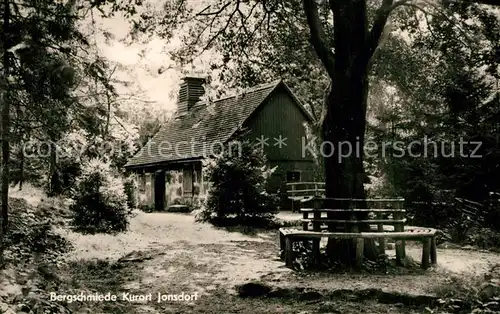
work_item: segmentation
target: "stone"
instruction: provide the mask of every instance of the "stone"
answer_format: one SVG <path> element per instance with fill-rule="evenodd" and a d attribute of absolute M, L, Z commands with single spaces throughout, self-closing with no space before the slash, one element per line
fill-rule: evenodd
<path fill-rule="evenodd" d="M 271 288 L 263 284 L 259 283 L 250 282 L 236 287 L 237 292 L 240 297 L 262 297 L 267 295 L 271 290 Z"/>
<path fill-rule="evenodd" d="M 496 284 L 492 283 L 486 283 L 482 285 L 481 284 L 479 296 L 480 295 L 482 299 L 490 299 L 500 294 L 500 286 Z"/>
<path fill-rule="evenodd" d="M 0 286 L 2 287 L 2 292 L 1 294 L 8 296 L 14 296 L 22 293 L 21 290 L 21 286 L 12 282 L 8 281 L 3 281 Z"/>
<path fill-rule="evenodd" d="M 324 301 L 326 302 L 322 302 L 322 303 L 318 308 L 318 312 L 323 313 L 341 313 L 341 311 L 337 309 L 339 306 L 336 302 L 328 301 Z"/>
<path fill-rule="evenodd" d="M 294 296 L 294 291 L 289 289 L 283 288 L 278 288 L 268 293 L 268 297 L 273 298 L 290 298 Z"/>
<path fill-rule="evenodd" d="M 9 305 L 3 302 L 0 302 L 0 309 L 2 313 L 4 313 L 8 311 L 9 309 L 10 311 Z"/>
<path fill-rule="evenodd" d="M 315 291 L 308 291 L 299 295 L 299 300 L 308 301 L 321 299 L 324 296 L 320 293 Z"/>

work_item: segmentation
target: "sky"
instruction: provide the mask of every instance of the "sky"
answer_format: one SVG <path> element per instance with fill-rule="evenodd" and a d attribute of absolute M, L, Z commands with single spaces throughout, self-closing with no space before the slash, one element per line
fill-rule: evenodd
<path fill-rule="evenodd" d="M 181 69 L 171 60 L 166 52 L 181 46 L 181 41 L 175 38 L 168 42 L 158 37 L 153 36 L 147 43 L 135 42 L 131 44 L 125 43 L 122 39 L 126 38 L 130 29 L 130 25 L 126 18 L 117 14 L 112 18 L 103 19 L 94 14 L 94 20 L 99 31 L 94 33 L 94 37 L 101 54 L 111 62 L 120 64 L 124 69 L 116 71 L 118 79 L 134 82 L 132 88 L 124 88 L 117 86 L 118 93 L 128 94 L 132 91 L 155 103 L 147 106 L 156 106 L 168 112 L 176 110 L 177 93 L 184 73 L 207 76 L 212 74 L 210 85 L 206 92 L 207 96 L 213 98 L 221 84 L 215 73 L 211 73 L 209 69 L 209 62 L 220 56 L 208 51 L 195 60 L 193 65 Z M 212 0 L 196 0 L 191 3 L 196 7 L 204 7 L 210 4 Z M 114 38 L 110 40 L 106 40 L 102 32 L 104 30 L 112 34 Z M 146 4 L 153 6 L 162 3 L 157 0 L 152 0 Z M 167 69 L 160 74 L 158 69 Z M 230 92 L 226 87 L 225 92 Z"/>
<path fill-rule="evenodd" d="M 150 106 L 156 106 L 167 112 L 175 111 L 176 103 L 177 93 L 182 75 L 180 69 L 169 69 L 159 74 L 157 70 L 175 65 L 169 58 L 166 51 L 181 44 L 179 40 L 174 40 L 169 43 L 157 37 L 153 37 L 148 43 L 144 43 L 136 42 L 130 45 L 125 43 L 121 40 L 127 36 L 130 26 L 127 20 L 123 17 L 117 14 L 115 17 L 106 19 L 96 19 L 99 28 L 103 29 L 113 34 L 114 38 L 107 43 L 102 33 L 95 33 L 95 40 L 103 56 L 113 63 L 119 63 L 125 69 L 117 71 L 117 75 L 119 79 L 132 81 L 132 88 L 124 88 L 117 86 L 119 93 L 128 94 L 132 92 L 139 94 L 147 100 L 156 102 Z M 195 70 L 201 71 L 207 73 L 207 64 L 209 59 L 214 56 L 206 55 L 202 60 L 198 60 Z M 188 71 L 194 69 L 183 69 Z M 201 1 L 198 5 L 202 5 Z"/>
<path fill-rule="evenodd" d="M 167 111 L 171 111 L 175 109 L 176 95 L 180 82 L 181 72 L 175 69 L 169 69 L 160 74 L 158 72 L 159 69 L 169 67 L 174 65 L 165 52 L 168 47 L 176 44 L 176 41 L 168 45 L 164 40 L 155 37 L 147 43 L 136 42 L 130 45 L 122 41 L 127 35 L 130 27 L 125 18 L 118 16 L 106 19 L 96 19 L 99 28 L 103 29 L 113 34 L 114 38 L 107 42 L 102 34 L 97 32 L 94 37 L 101 54 L 113 64 L 117 63 L 121 65 L 116 72 L 116 77 L 122 80 L 132 81 L 132 87 L 126 88 L 122 86 L 117 86 L 118 93 L 124 94 L 128 94 L 132 93 L 140 95 L 147 100 L 156 102 L 156 104 Z"/>

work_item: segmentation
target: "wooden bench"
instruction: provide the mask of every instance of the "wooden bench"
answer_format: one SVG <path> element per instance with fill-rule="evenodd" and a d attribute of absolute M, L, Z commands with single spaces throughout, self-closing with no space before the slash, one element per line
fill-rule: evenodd
<path fill-rule="evenodd" d="M 385 239 L 396 239 L 396 262 L 400 266 L 405 255 L 405 240 L 417 240 L 423 242 L 422 263 L 422 268 L 427 269 L 429 265 L 437 263 L 436 244 L 436 229 L 426 228 L 417 228 L 405 231 L 404 225 L 406 221 L 404 217 L 405 211 L 402 207 L 404 199 L 338 199 L 316 197 L 311 202 L 314 207 L 301 209 L 303 216 L 302 222 L 303 226 L 302 230 L 290 228 L 279 228 L 280 247 L 287 266 L 291 268 L 294 258 L 293 243 L 302 240 L 306 246 L 312 242 L 313 260 L 319 261 L 319 246 L 321 238 L 352 239 L 356 252 L 356 265 L 361 266 L 363 262 L 364 239 L 377 239 L 380 253 L 385 254 Z"/>
<path fill-rule="evenodd" d="M 320 197 L 324 196 L 325 190 L 325 183 L 321 182 L 292 182 L 286 184 L 287 188 L 287 193 L 288 199 L 292 200 L 292 212 L 300 210 L 302 206 L 301 204 L 311 201 L 315 197 Z"/>

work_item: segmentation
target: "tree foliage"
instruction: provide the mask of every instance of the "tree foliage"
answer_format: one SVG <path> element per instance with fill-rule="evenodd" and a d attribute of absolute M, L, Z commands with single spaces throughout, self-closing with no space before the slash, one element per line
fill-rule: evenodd
<path fill-rule="evenodd" d="M 305 81 L 314 73 L 310 91 L 323 91 L 327 81 L 330 85 L 321 98 L 314 92 L 309 94 L 318 102 L 325 101 L 319 130 L 324 141 L 332 142 L 337 149 L 324 159 L 327 197 L 364 198 L 365 163 L 363 151 L 358 156 L 340 157 L 346 153 L 339 149 L 338 143 L 350 143 L 352 147 L 365 144 L 367 106 L 371 80 L 375 77 L 387 81 L 378 83 L 384 88 L 391 85 L 391 79 L 400 76 L 398 66 L 404 66 L 405 58 L 397 51 L 398 47 L 406 48 L 407 44 L 402 37 L 417 33 L 434 34 L 439 27 L 448 27 L 459 41 L 463 41 L 466 21 L 454 15 L 467 8 L 482 9 L 476 3 L 492 3 L 488 1 L 444 1 L 440 2 L 400 0 L 364 1 L 318 1 L 314 0 L 292 1 L 214 1 L 196 6 L 192 1 L 170 0 L 158 11 L 141 13 L 140 18 L 134 20 L 135 30 L 139 32 L 155 32 L 167 39 L 172 39 L 175 30 L 185 30 L 182 48 L 174 53 L 182 63 L 209 49 L 215 49 L 221 53 L 221 60 L 214 60 L 212 67 L 222 78 L 253 82 L 267 79 L 268 75 L 289 73 Z M 424 53 L 422 60 L 430 61 L 429 67 L 436 73 L 449 73 L 454 66 L 436 62 L 436 52 Z M 465 82 L 463 75 L 454 79 L 455 87 L 449 88 L 448 96 L 461 99 L 457 92 L 471 89 L 471 82 Z M 411 94 L 412 106 L 421 106 L 413 94 L 415 87 L 408 84 L 417 82 L 412 79 L 400 82 L 397 91 L 402 95 Z M 435 41 L 440 43 L 442 50 L 437 56 L 461 53 L 444 35 Z M 439 96 L 430 93 L 430 97 L 425 102 L 431 109 L 442 100 Z M 385 49 L 380 44 L 389 40 L 388 55 L 393 57 L 391 64 L 381 57 Z M 419 68 L 416 72 L 420 75 L 420 87 L 425 85 L 430 77 Z M 391 30 L 391 22 L 404 29 L 396 37 Z M 422 33 L 418 29 L 427 19 L 429 28 Z M 423 66 L 423 62 L 415 62 L 409 66 Z M 418 39 L 410 38 L 412 44 L 418 43 Z M 225 73 L 237 73 L 229 76 Z"/>
<path fill-rule="evenodd" d="M 85 232 L 94 233 L 99 232 L 106 233 L 119 232 L 127 229 L 130 212 L 127 203 L 127 196 L 121 179 L 116 177 L 109 164 L 104 163 L 100 160 L 94 159 L 84 164 L 81 176 L 79 176 L 72 194 L 73 203 L 71 209 L 73 213 L 72 222 L 76 229 Z"/>
<path fill-rule="evenodd" d="M 247 142 L 238 142 L 236 146 L 229 143 L 220 156 L 207 160 L 205 171 L 206 178 L 211 184 L 203 210 L 200 215 L 200 220 L 220 224 L 233 220 L 242 225 L 251 224 L 271 218 L 277 207 L 277 199 L 266 192 L 267 180 L 274 170 L 268 168 L 264 153 Z"/>
<path fill-rule="evenodd" d="M 58 1 L 4 0 L 2 4 L 2 39 L 0 49 L 2 53 L 2 79 L 0 86 L 2 141 L 1 190 L 2 217 L 0 227 L 4 233 L 8 224 L 8 192 L 10 183 L 18 183 L 21 189 L 24 181 L 28 180 L 40 186 L 47 186 L 49 194 L 58 194 L 64 191 L 65 186 L 71 185 L 80 170 L 79 157 L 91 158 L 88 147 L 102 139 L 121 142 L 109 152 L 105 152 L 116 167 L 120 167 L 135 150 L 136 138 L 132 127 L 129 134 L 124 135 L 121 129 L 126 123 L 115 118 L 116 95 L 112 80 L 112 69 L 88 40 L 89 35 L 81 31 L 80 23 L 91 6 L 90 2 L 77 6 L 75 1 L 62 2 Z M 87 149 L 69 153 L 71 149 L 67 144 L 86 144 Z M 85 134 L 79 143 L 71 143 L 71 133 Z"/>
<path fill-rule="evenodd" d="M 498 85 L 500 74 L 495 56 L 499 49 L 498 33 L 500 29 L 500 21 L 494 12 L 476 6 L 456 7 L 447 7 L 447 15 L 456 14 L 458 21 L 475 21 L 465 29 L 466 23 L 446 22 L 438 18 L 428 20 L 430 32 L 416 32 L 411 43 L 400 42 L 398 48 L 384 53 L 390 60 L 405 58 L 405 65 L 395 67 L 391 61 L 388 69 L 378 69 L 387 73 L 386 82 L 398 88 L 394 95 L 396 101 L 386 103 L 375 119 L 375 133 L 380 141 L 403 141 L 407 144 L 418 139 L 422 145 L 414 146 L 413 154 L 427 153 L 424 159 L 407 156 L 383 160 L 396 194 L 407 196 L 411 199 L 426 199 L 441 190 L 453 190 L 457 196 L 478 200 L 485 200 L 490 192 L 498 189 L 494 179 L 498 161 L 498 144 L 496 138 L 498 130 L 495 120 L 499 110 Z M 463 32 L 474 34 L 474 38 L 466 41 L 459 35 Z M 470 142 L 480 142 L 480 148 L 473 154 L 482 158 L 471 156 L 477 145 Z M 464 142 L 462 152 L 460 148 L 460 141 Z"/>
<path fill-rule="evenodd" d="M 393 87 L 393 92 L 374 108 L 370 131 L 371 138 L 380 143 L 401 141 L 406 148 L 413 142 L 412 150 L 401 156 L 390 146 L 385 156 L 377 156 L 374 161 L 376 177 L 383 178 L 384 183 L 382 189 L 386 194 L 406 197 L 414 224 L 439 227 L 448 230 L 452 240 L 481 245 L 492 242 L 497 235 L 487 228 L 494 228 L 484 216 L 493 217 L 498 213 L 497 206 L 490 206 L 490 193 L 498 190 L 498 166 L 500 162 L 498 151 L 499 78 L 500 74 L 497 61 L 500 20 L 497 12 L 481 6 L 455 3 L 436 10 L 401 15 L 397 25 L 409 32 L 410 40 L 389 41 L 380 55 L 390 61 L 375 67 L 379 74 L 383 74 L 384 84 Z"/>

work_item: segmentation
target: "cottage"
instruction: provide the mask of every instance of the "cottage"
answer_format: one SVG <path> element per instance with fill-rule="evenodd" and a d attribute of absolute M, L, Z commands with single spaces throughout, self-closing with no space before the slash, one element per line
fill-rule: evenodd
<path fill-rule="evenodd" d="M 303 146 L 306 141 L 306 127 L 314 120 L 284 82 L 278 81 L 261 85 L 246 91 L 242 94 L 208 103 L 199 100 L 204 94 L 204 78 L 186 77 L 180 87 L 177 111 L 173 120 L 166 124 L 125 166 L 127 170 L 137 173 L 139 185 L 139 198 L 141 203 L 149 205 L 161 210 L 180 200 L 184 203 L 195 202 L 206 193 L 208 186 L 202 175 L 202 160 L 232 139 L 237 131 L 242 128 L 248 130 L 248 138 L 263 147 L 271 167 L 278 166 L 269 183 L 269 192 L 275 192 L 287 182 L 311 180 L 314 164 L 311 154 L 303 154 Z"/>

